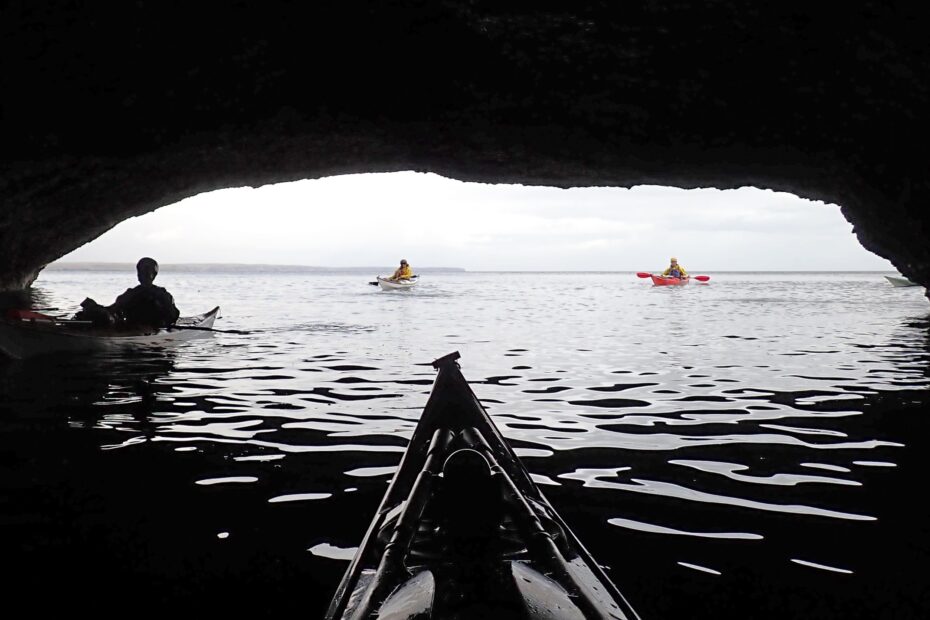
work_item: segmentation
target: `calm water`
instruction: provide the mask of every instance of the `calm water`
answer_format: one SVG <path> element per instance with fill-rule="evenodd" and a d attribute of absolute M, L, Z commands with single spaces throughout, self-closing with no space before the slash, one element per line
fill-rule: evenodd
<path fill-rule="evenodd" d="M 925 506 L 929 436 L 930 307 L 921 288 L 895 289 L 877 273 L 713 273 L 710 284 L 657 288 L 629 273 L 441 273 L 425 275 L 417 290 L 388 293 L 367 284 L 374 274 L 210 274 L 163 271 L 157 282 L 171 290 L 183 315 L 223 307 L 215 328 L 245 330 L 251 334 L 210 334 L 175 349 L 0 363 L 0 542 L 15 573 L 3 582 L 9 598 L 39 611 L 60 604 L 101 615 L 185 613 L 320 617 L 369 522 L 425 403 L 433 377 L 430 360 L 458 349 L 464 374 L 550 499 L 644 618 L 924 618 L 930 616 L 930 511 Z M 71 314 L 85 295 L 107 304 L 134 281 L 132 272 L 47 271 L 32 292 L 34 306 Z"/>

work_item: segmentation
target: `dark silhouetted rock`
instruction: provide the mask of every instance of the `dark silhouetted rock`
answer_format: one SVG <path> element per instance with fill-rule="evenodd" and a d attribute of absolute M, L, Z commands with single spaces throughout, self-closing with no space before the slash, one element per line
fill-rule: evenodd
<path fill-rule="evenodd" d="M 661 184 L 687 188 L 757 186 L 840 204 L 864 247 L 890 260 L 907 278 L 930 286 L 930 191 L 926 169 L 930 47 L 920 2 L 635 2 L 470 1 L 208 2 L 37 3 L 13 0 L 0 7 L 0 137 L 0 289 L 17 289 L 29 284 L 43 266 L 124 220 L 203 191 L 357 172 L 421 170 L 465 180 L 561 186 Z"/>

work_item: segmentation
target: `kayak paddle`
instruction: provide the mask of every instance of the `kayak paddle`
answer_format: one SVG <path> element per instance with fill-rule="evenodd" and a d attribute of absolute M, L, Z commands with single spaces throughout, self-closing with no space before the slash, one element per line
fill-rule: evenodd
<path fill-rule="evenodd" d="M 15 320 L 17 319 L 27 321 L 39 321 L 52 322 L 60 320 L 59 318 L 45 314 L 30 310 L 22 309 L 11 309 L 6 312 L 6 318 Z"/>
<path fill-rule="evenodd" d="M 228 330 L 216 329 L 208 327 L 196 326 L 172 325 L 167 327 L 168 331 L 175 330 L 195 330 L 242 335 L 250 335 L 251 332 L 236 330 Z"/>
<path fill-rule="evenodd" d="M 30 310 L 18 309 L 11 309 L 6 312 L 5 317 L 11 320 L 20 320 L 30 322 L 41 322 L 58 324 L 79 325 L 91 325 L 93 322 L 86 320 L 77 320 L 68 318 L 49 315 Z"/>
<path fill-rule="evenodd" d="M 706 282 L 710 280 L 710 277 L 705 275 L 700 275 L 696 276 L 690 276 L 694 279 L 701 282 Z M 640 278 L 647 278 L 652 277 L 652 274 L 645 272 L 637 272 L 637 276 Z"/>

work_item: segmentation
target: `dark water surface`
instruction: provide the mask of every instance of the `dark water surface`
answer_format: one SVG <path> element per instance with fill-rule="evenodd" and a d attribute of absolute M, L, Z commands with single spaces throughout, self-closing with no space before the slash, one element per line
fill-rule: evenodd
<path fill-rule="evenodd" d="M 430 391 L 433 359 L 458 349 L 464 374 L 551 501 L 645 620 L 657 618 L 930 618 L 930 511 L 925 500 L 930 450 L 930 307 L 920 288 L 894 289 L 878 274 L 712 274 L 711 284 L 658 289 L 630 274 L 436 274 L 424 277 L 417 291 L 386 293 L 366 284 L 370 277 L 339 274 L 218 274 L 163 272 L 159 277 L 187 315 L 223 306 L 216 328 L 249 330 L 251 335 L 211 334 L 175 348 L 0 362 L 0 545 L 5 557 L 4 608 L 42 614 L 56 608 L 99 617 L 151 616 L 320 617 L 379 502 Z M 132 273 L 48 271 L 33 291 L 35 306 L 71 313 L 86 294 L 106 303 L 132 283 Z"/>

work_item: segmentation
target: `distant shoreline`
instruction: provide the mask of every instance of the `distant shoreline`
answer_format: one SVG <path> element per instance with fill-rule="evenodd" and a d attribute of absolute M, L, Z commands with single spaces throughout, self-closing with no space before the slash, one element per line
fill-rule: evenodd
<path fill-rule="evenodd" d="M 193 272 L 234 272 L 239 273 L 250 272 L 309 273 L 339 272 L 354 273 L 364 273 L 393 271 L 397 266 L 326 267 L 299 265 L 260 264 L 238 263 L 160 263 L 160 271 Z M 135 263 L 111 262 L 54 262 L 45 267 L 46 271 L 135 271 Z M 416 272 L 433 273 L 453 273 L 466 272 L 464 268 L 450 267 L 417 267 Z"/>
<path fill-rule="evenodd" d="M 161 263 L 160 267 L 162 272 L 227 273 L 380 273 L 392 271 L 396 266 L 326 267 L 317 266 L 238 263 Z M 508 269 L 494 270 L 481 269 L 473 271 L 458 267 L 415 267 L 417 273 L 460 273 L 543 274 L 576 273 L 580 274 L 615 273 L 636 273 L 638 270 L 626 269 L 604 270 L 515 270 Z M 44 269 L 50 271 L 135 271 L 135 264 L 126 262 L 53 262 Z M 719 274 L 763 273 L 770 274 L 806 274 L 841 273 L 898 274 L 892 270 L 790 270 L 776 269 L 774 270 L 706 270 L 706 273 Z"/>

